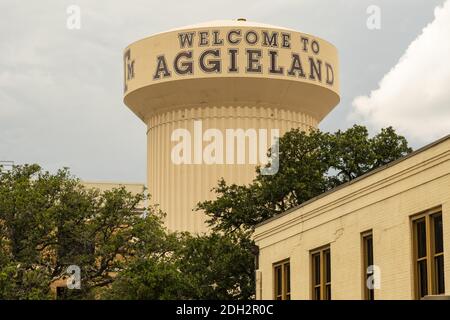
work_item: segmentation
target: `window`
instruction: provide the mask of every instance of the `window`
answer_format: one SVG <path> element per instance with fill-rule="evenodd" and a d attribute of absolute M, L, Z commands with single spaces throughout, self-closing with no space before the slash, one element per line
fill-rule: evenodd
<path fill-rule="evenodd" d="M 315 250 L 311 252 L 311 268 L 312 272 L 311 276 L 312 288 L 312 300 L 331 300 L 331 259 L 330 250 L 329 246 L 323 248 Z"/>
<path fill-rule="evenodd" d="M 66 300 L 68 296 L 68 291 L 67 287 L 63 287 L 59 286 L 57 287 L 56 288 L 56 299 L 59 300 Z"/>
<path fill-rule="evenodd" d="M 290 265 L 289 260 L 285 260 L 285 261 L 274 264 L 274 300 L 290 300 Z"/>
<path fill-rule="evenodd" d="M 414 255 L 414 268 L 415 296 L 419 299 L 427 295 L 434 294 L 445 294 L 444 277 L 444 263 L 443 240 L 443 235 L 442 212 L 435 212 L 429 212 L 413 218 L 412 224 L 413 228 Z"/>
<path fill-rule="evenodd" d="M 362 233 L 362 244 L 363 272 L 363 280 L 364 300 L 374 300 L 374 288 L 368 286 L 369 278 L 374 276 L 373 271 L 374 273 L 373 267 L 374 263 L 373 254 L 373 238 L 372 231 Z M 369 267 L 372 267 L 372 272 L 368 272 Z"/>

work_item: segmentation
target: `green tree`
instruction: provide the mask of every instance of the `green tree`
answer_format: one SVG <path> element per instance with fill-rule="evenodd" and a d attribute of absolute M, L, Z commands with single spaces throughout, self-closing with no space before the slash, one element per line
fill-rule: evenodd
<path fill-rule="evenodd" d="M 217 233 L 206 235 L 187 236 L 184 240 L 184 242 L 177 254 L 179 261 L 180 271 L 186 275 L 192 286 L 190 297 L 194 299 L 223 300 L 234 300 L 249 299 L 253 297 L 254 291 L 254 270 L 247 267 L 255 262 L 252 252 L 253 243 L 246 237 L 237 232 L 231 235 L 225 235 Z"/>
<path fill-rule="evenodd" d="M 134 259 L 137 251 L 144 248 L 151 253 L 160 251 L 164 244 L 165 232 L 161 222 L 162 214 L 154 208 L 149 208 L 144 217 L 143 211 L 138 209 L 144 198 L 143 194 L 132 195 L 123 188 L 119 188 L 104 192 L 94 189 L 87 189 L 65 169 L 61 170 L 54 174 L 44 171 L 37 165 L 14 166 L 11 170 L 0 169 L 0 296 L 4 299 L 21 299 L 50 297 L 50 284 L 64 277 L 68 265 L 78 265 L 81 269 L 81 290 L 70 290 L 70 296 L 74 298 L 94 298 L 96 289 L 110 285 L 117 273 L 124 269 L 127 264 Z"/>
<path fill-rule="evenodd" d="M 237 232 L 233 237 L 216 234 L 199 236 L 187 234 L 168 233 L 162 225 L 163 214 L 154 207 L 147 208 L 146 214 L 137 209 L 144 199 L 142 194 L 132 195 L 123 188 L 102 192 L 94 189 L 87 189 L 65 169 L 53 174 L 44 171 L 37 165 L 15 166 L 12 170 L 0 170 L 0 299 L 51 299 L 55 297 L 50 288 L 51 284 L 63 278 L 69 265 L 78 265 L 81 269 L 81 290 L 66 290 L 64 297 L 71 299 L 100 298 L 107 299 L 241 299 L 251 297 L 253 290 L 253 271 L 246 266 L 254 260 L 249 249 L 250 241 L 237 241 Z"/>
<path fill-rule="evenodd" d="M 256 172 L 256 177 L 250 185 L 228 185 L 222 178 L 214 190 L 217 196 L 215 200 L 205 201 L 198 204 L 197 210 L 207 215 L 207 222 L 214 232 L 218 234 L 224 234 L 230 237 L 234 234 L 239 234 L 233 243 L 235 248 L 246 248 L 248 255 L 254 246 L 251 240 L 251 235 L 256 225 L 271 217 L 291 209 L 335 187 L 352 180 L 372 170 L 404 156 L 413 150 L 409 148 L 405 138 L 396 134 L 392 128 L 383 129 L 371 139 L 365 127 L 356 125 L 345 131 L 338 131 L 333 134 L 323 133 L 317 130 L 307 133 L 294 129 L 286 133 L 279 141 L 279 171 L 274 175 L 262 175 L 259 167 Z M 247 266 L 241 266 L 241 272 L 246 275 L 254 271 L 254 264 L 250 259 L 246 259 Z M 237 286 L 246 293 L 254 289 L 253 283 L 244 281 Z"/>
<path fill-rule="evenodd" d="M 49 291 L 50 280 L 50 276 L 45 269 L 37 267 L 34 269 L 27 268 L 19 263 L 0 263 L 0 300 L 11 299 L 17 300 L 18 299 L 28 299 L 37 300 L 50 299 L 52 298 Z"/>
<path fill-rule="evenodd" d="M 176 234 L 169 234 L 164 242 L 165 250 L 160 250 L 157 255 L 154 251 L 150 251 L 145 246 L 141 247 L 136 253 L 136 258 L 127 265 L 125 269 L 118 274 L 112 285 L 102 290 L 101 299 L 135 300 L 160 300 L 183 299 L 192 299 L 193 284 L 189 280 L 186 274 L 183 274 L 179 267 L 180 265 L 177 255 L 175 253 L 181 242 L 180 237 Z"/>
<path fill-rule="evenodd" d="M 50 284 L 64 276 L 67 266 L 75 264 L 81 267 L 82 291 L 71 290 L 68 298 L 145 299 L 248 299 L 254 297 L 254 256 L 256 248 L 251 238 L 255 225 L 275 215 L 295 207 L 331 189 L 412 152 L 404 137 L 398 136 L 392 128 L 386 128 L 370 139 L 367 129 L 361 126 L 355 126 L 347 130 L 329 134 L 314 130 L 308 133 L 293 129 L 280 139 L 278 158 L 280 171 L 274 175 L 262 175 L 259 167 L 253 182 L 248 185 L 228 185 L 222 179 L 215 189 L 217 196 L 215 200 L 198 203 L 198 210 L 206 213 L 212 232 L 206 235 L 192 235 L 185 233 L 168 233 L 162 225 L 163 214 L 155 207 L 147 208 L 145 213 L 138 209 L 145 198 L 144 194 L 132 195 L 123 188 L 103 192 L 93 189 L 87 189 L 65 169 L 53 174 L 44 171 L 37 165 L 16 166 L 7 172 L 0 167 L 0 299 L 51 299 Z"/>
<path fill-rule="evenodd" d="M 397 135 L 392 127 L 384 128 L 372 138 L 370 138 L 367 128 L 363 126 L 356 125 L 345 131 L 340 130 L 330 137 L 329 145 L 332 152 L 332 161 L 330 164 L 333 173 L 330 177 L 332 183 L 329 187 L 334 187 L 346 182 L 350 181 L 372 170 L 404 156 L 413 151 L 408 146 L 407 140 L 403 136 Z"/>
<path fill-rule="evenodd" d="M 175 240 L 172 244 L 171 249 L 162 256 L 157 257 L 144 255 L 129 264 L 126 270 L 120 273 L 110 288 L 104 291 L 102 298 L 107 299 L 219 299 L 223 300 L 232 299 L 248 299 L 253 297 L 254 291 L 254 271 L 247 266 L 253 262 L 254 257 L 251 252 L 252 243 L 246 237 L 237 242 L 236 234 L 231 237 L 215 233 L 208 235 L 191 235 L 186 233 L 169 235 Z"/>
<path fill-rule="evenodd" d="M 362 126 L 355 125 L 347 130 L 330 134 L 314 130 L 308 133 L 295 129 L 288 132 L 279 140 L 279 171 L 274 175 L 262 175 L 259 167 L 256 171 L 256 177 L 251 184 L 242 186 L 233 184 L 228 186 L 222 178 L 214 190 L 217 195 L 216 199 L 199 203 L 196 209 L 205 213 L 208 217 L 207 222 L 214 231 L 228 233 L 245 230 L 251 233 L 255 225 L 275 215 L 293 208 L 335 187 L 352 180 L 372 170 L 404 156 L 413 150 L 409 148 L 405 138 L 396 134 L 392 128 L 382 129 L 380 133 L 370 139 L 367 129 Z"/>

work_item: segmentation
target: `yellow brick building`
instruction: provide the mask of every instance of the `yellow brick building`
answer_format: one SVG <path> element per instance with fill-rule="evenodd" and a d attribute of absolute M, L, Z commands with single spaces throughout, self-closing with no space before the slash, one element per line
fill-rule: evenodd
<path fill-rule="evenodd" d="M 296 208 L 273 218 L 257 226 L 254 236 L 259 252 L 257 275 L 257 299 L 415 299 L 430 295 L 450 294 L 450 185 L 450 135 L 418 150 L 406 157 L 387 165 L 315 198 Z M 371 265 L 375 265 L 374 270 L 367 270 Z"/>

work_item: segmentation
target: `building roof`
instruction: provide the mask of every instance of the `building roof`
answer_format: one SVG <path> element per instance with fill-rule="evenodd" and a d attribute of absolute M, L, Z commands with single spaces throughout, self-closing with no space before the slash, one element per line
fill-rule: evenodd
<path fill-rule="evenodd" d="M 256 225 L 256 228 L 271 222 L 287 215 L 320 199 L 356 183 L 360 181 L 398 164 L 427 150 L 450 139 L 450 134 L 449 134 L 421 148 L 420 148 L 405 156 L 373 170 L 365 174 L 350 181 L 332 189 L 317 196 L 307 201 L 284 212 L 274 216 Z"/>

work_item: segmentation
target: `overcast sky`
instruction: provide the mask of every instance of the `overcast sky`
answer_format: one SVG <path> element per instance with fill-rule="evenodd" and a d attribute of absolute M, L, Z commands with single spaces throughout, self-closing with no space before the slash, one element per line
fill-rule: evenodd
<path fill-rule="evenodd" d="M 16 164 L 37 163 L 50 170 L 66 166 L 71 168 L 72 172 L 84 180 L 97 180 L 146 182 L 146 126 L 122 103 L 122 49 L 133 41 L 152 34 L 180 26 L 213 20 L 244 18 L 248 20 L 287 27 L 322 37 L 336 45 L 339 51 L 341 68 L 341 102 L 319 127 L 327 132 L 346 128 L 356 123 L 364 123 L 374 132 L 385 126 L 392 125 L 408 138 L 416 149 L 450 132 L 450 18 L 450 0 L 386 0 L 382 1 L 348 0 L 280 0 L 174 1 L 130 0 L 126 1 L 86 0 L 21 1 L 1 0 L 0 5 L 2 16 L 0 23 L 0 160 L 13 160 Z M 66 10 L 69 5 L 78 5 L 81 9 L 81 30 L 69 30 L 66 26 L 67 15 Z M 381 8 L 381 30 L 369 30 L 365 24 L 369 16 L 366 11 L 371 4 Z"/>

